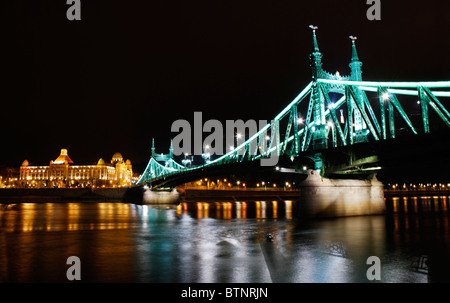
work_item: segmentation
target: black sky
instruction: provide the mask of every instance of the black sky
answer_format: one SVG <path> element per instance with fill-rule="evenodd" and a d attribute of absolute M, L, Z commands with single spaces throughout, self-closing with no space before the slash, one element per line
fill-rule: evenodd
<path fill-rule="evenodd" d="M 365 80 L 404 81 L 450 80 L 450 3 L 444 0 L 416 1 L 381 1 L 381 21 L 370 21 L 365 17 L 368 6 L 365 0 L 325 1 L 231 0 L 225 1 L 81 0 L 82 21 L 67 21 L 65 0 L 11 0 L 0 3 L 1 74 L 0 97 L 2 107 L 0 114 L 1 143 L 0 164 L 18 167 L 25 158 L 32 163 L 46 163 L 57 157 L 61 148 L 68 148 L 70 157 L 76 162 L 96 161 L 101 157 L 108 161 L 117 150 L 136 164 L 144 164 L 148 161 L 152 137 L 156 141 L 158 152 L 166 152 L 169 144 L 171 124 L 178 119 L 193 121 L 193 111 L 202 111 L 204 119 L 241 119 L 270 120 L 294 98 L 310 81 L 308 54 L 311 49 L 311 24 L 319 26 L 318 39 L 325 70 L 348 75 L 351 52 L 350 34 L 358 37 L 357 46 Z"/>

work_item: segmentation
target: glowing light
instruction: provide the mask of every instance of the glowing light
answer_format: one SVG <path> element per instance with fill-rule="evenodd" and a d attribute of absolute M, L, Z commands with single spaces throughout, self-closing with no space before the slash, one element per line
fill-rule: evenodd
<path fill-rule="evenodd" d="M 450 81 L 441 81 L 419 82 L 385 82 L 363 81 L 342 81 L 327 79 L 317 79 L 317 82 L 333 84 L 351 85 L 355 86 L 370 87 L 379 87 L 404 88 L 415 88 L 415 89 L 419 86 L 426 87 L 431 88 L 429 87 L 440 88 L 445 88 L 450 86 Z M 417 96 L 417 90 L 416 93 Z"/>
<path fill-rule="evenodd" d="M 390 97 L 389 93 L 383 93 L 382 98 L 384 99 L 382 100 L 386 100 L 389 99 L 389 95 Z"/>

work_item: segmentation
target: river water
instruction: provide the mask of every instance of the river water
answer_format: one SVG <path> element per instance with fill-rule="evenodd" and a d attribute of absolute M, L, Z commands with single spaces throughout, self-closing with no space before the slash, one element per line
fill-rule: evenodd
<path fill-rule="evenodd" d="M 24 203 L 0 205 L 0 282 L 68 282 L 66 273 L 71 265 L 66 263 L 69 256 L 78 256 L 80 263 L 81 282 L 252 282 L 409 282 L 420 283 L 449 281 L 450 259 L 449 197 L 430 197 L 387 198 L 387 215 L 365 216 L 306 221 L 297 217 L 297 201 L 188 202 L 173 206 L 155 206 L 120 203 Z M 368 280 L 368 272 L 375 273 L 374 267 L 381 280 Z M 379 257 L 379 263 L 367 262 L 370 256 Z"/>

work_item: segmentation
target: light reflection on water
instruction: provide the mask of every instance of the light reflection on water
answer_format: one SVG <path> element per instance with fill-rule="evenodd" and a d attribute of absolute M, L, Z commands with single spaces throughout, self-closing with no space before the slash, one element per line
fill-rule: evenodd
<path fill-rule="evenodd" d="M 67 257 L 77 255 L 82 261 L 82 281 L 87 282 L 369 282 L 366 277 L 368 256 L 378 256 L 381 260 L 381 282 L 421 282 L 448 281 L 450 246 L 448 197 L 410 197 L 387 199 L 387 214 L 383 216 L 366 216 L 307 221 L 298 219 L 298 201 L 273 201 L 193 202 L 170 206 L 156 206 L 115 203 L 28 203 L 0 206 L 0 282 L 66 282 Z"/>
<path fill-rule="evenodd" d="M 198 202 L 194 203 L 190 202 L 182 202 L 177 207 L 177 215 L 186 214 L 197 219 L 211 218 L 220 219 L 243 219 L 247 218 L 264 219 L 268 218 L 273 219 L 293 219 L 293 209 L 296 205 L 293 200 L 273 201 L 255 201 L 247 202 L 243 201 L 227 202 Z"/>

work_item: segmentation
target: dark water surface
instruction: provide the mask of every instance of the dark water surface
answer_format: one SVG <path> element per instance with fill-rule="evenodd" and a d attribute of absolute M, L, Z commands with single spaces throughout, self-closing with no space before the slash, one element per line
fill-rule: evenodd
<path fill-rule="evenodd" d="M 297 219 L 297 201 L 202 202 L 160 207 L 119 203 L 29 203 L 0 205 L 0 282 L 68 282 L 66 273 L 70 266 L 66 264 L 68 256 L 78 256 L 81 262 L 81 281 L 86 282 L 320 282 L 369 282 L 366 274 L 372 263 L 366 264 L 370 255 L 380 258 L 381 282 L 434 282 L 449 281 L 450 261 L 449 197 L 410 197 L 406 198 L 387 198 L 387 215 L 353 217 L 307 221 Z"/>

